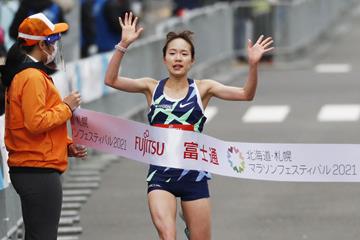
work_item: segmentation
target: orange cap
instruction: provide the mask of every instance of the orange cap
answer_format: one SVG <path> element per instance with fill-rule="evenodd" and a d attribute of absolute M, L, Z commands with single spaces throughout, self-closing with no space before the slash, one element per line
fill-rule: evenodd
<path fill-rule="evenodd" d="M 34 45 L 41 40 L 45 40 L 47 36 L 67 31 L 69 27 L 67 23 L 60 23 L 54 24 L 42 13 L 38 13 L 33 15 L 32 15 L 23 20 L 18 29 L 18 38 L 21 38 L 25 40 L 24 46 L 30 46 Z"/>

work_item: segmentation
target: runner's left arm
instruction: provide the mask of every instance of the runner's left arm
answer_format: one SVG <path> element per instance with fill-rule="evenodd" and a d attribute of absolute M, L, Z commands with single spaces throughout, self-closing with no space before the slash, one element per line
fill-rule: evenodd
<path fill-rule="evenodd" d="M 250 39 L 248 45 L 248 55 L 249 71 L 247 79 L 243 87 L 239 87 L 227 86 L 213 80 L 206 80 L 200 81 L 200 87 L 201 85 L 203 90 L 205 88 L 203 100 L 207 101 L 213 96 L 222 99 L 226 100 L 241 101 L 250 101 L 254 98 L 256 90 L 258 77 L 258 64 L 263 54 L 272 50 L 273 50 L 273 47 L 270 47 L 273 42 L 271 37 L 264 39 L 264 35 L 261 35 L 254 45 Z"/>

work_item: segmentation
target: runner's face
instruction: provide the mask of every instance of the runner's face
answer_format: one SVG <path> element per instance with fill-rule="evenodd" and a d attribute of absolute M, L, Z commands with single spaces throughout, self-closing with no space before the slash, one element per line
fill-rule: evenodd
<path fill-rule="evenodd" d="M 187 74 L 191 67 L 193 63 L 193 60 L 191 56 L 191 45 L 181 38 L 179 38 L 172 40 L 168 45 L 165 56 L 164 61 L 164 62 L 170 74 L 175 76 L 180 77 Z"/>

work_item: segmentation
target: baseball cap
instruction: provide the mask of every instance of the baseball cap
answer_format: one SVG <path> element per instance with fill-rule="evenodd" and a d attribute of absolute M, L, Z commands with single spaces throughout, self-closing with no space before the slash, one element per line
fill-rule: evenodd
<path fill-rule="evenodd" d="M 54 24 L 42 13 L 39 13 L 32 15 L 23 20 L 18 29 L 18 38 L 21 38 L 25 40 L 25 43 L 22 45 L 29 46 L 35 45 L 38 41 L 42 40 L 46 40 L 48 36 L 52 35 L 56 35 L 61 33 L 67 31 L 69 27 L 67 23 L 60 23 Z"/>

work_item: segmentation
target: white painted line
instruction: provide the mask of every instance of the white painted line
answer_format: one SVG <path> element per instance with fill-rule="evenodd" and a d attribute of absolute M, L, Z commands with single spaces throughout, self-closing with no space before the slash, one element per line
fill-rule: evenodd
<path fill-rule="evenodd" d="M 347 33 L 351 31 L 351 27 L 349 23 L 344 23 L 346 24 L 343 24 L 335 28 L 334 33 L 335 35 L 339 36 L 343 36 Z"/>
<path fill-rule="evenodd" d="M 350 64 L 320 64 L 315 67 L 315 71 L 318 73 L 347 73 L 351 71 L 352 67 Z"/>
<path fill-rule="evenodd" d="M 345 121 L 347 122 L 354 121 L 358 121 L 360 117 L 360 105 L 351 104 L 345 105 L 346 104 L 341 105 L 339 104 L 337 105 L 325 105 L 321 108 L 317 117 L 318 121 L 323 122 L 327 122 L 334 121 L 341 122 Z"/>
<path fill-rule="evenodd" d="M 253 106 L 248 109 L 243 117 L 243 121 L 249 123 L 273 122 L 283 122 L 287 116 L 290 111 L 290 107 L 286 105 L 271 105 L 267 106 Z"/>
<path fill-rule="evenodd" d="M 218 112 L 218 108 L 213 106 L 209 106 L 205 109 L 205 113 L 204 113 L 207 118 L 207 122 L 206 120 L 207 123 L 211 121 L 213 118 Z"/>

